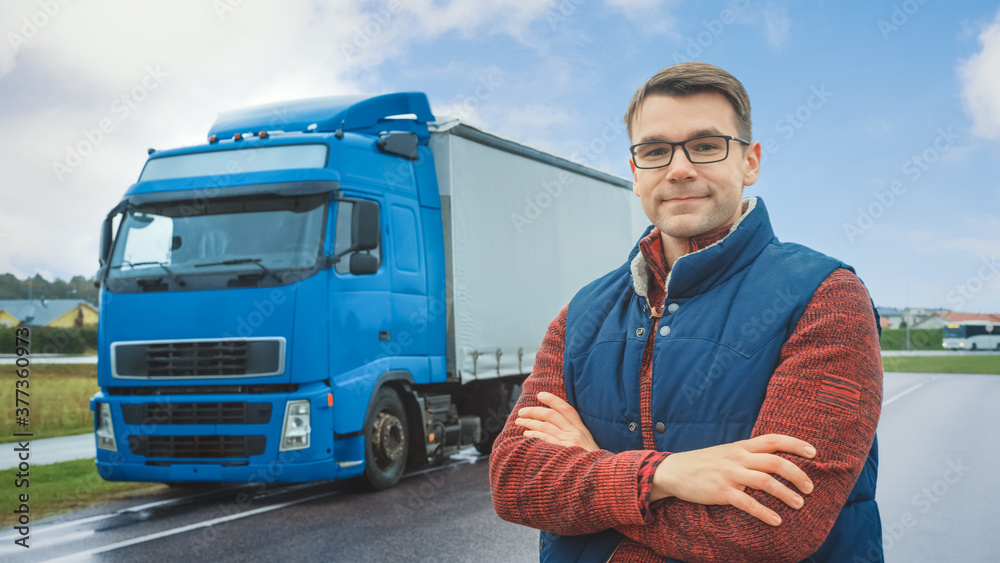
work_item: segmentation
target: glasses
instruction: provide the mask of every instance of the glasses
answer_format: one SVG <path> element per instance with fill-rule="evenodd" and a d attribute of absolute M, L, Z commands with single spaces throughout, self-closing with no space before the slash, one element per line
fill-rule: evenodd
<path fill-rule="evenodd" d="M 680 146 L 691 163 L 696 164 L 705 164 L 723 161 L 728 157 L 730 139 L 748 145 L 749 141 L 734 136 L 722 135 L 709 135 L 697 137 L 680 142 L 654 141 L 635 144 L 630 147 L 633 162 L 638 169 L 653 169 L 663 167 L 670 164 L 674 155 L 676 146 Z"/>

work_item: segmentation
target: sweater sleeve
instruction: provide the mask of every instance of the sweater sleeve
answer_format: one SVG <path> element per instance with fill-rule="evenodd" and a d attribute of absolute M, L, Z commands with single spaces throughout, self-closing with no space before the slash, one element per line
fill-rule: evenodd
<path fill-rule="evenodd" d="M 855 275 L 839 268 L 823 282 L 807 305 L 792 335 L 782 348 L 752 435 L 757 436 L 772 433 L 793 435 L 814 445 L 818 453 L 812 460 L 779 453 L 803 469 L 816 486 L 798 511 L 769 495 L 749 488 L 747 493 L 782 516 L 781 526 L 770 526 L 733 507 L 700 505 L 672 498 L 654 502 L 650 507 L 652 523 L 615 527 L 629 538 L 620 553 L 629 553 L 628 561 L 656 560 L 656 554 L 686 561 L 800 561 L 816 551 L 829 533 L 861 471 L 873 442 L 882 399 L 882 367 L 874 315 L 867 291 Z M 647 560 L 637 556 L 642 549 L 650 550 Z"/>
<path fill-rule="evenodd" d="M 536 399 L 539 392 L 545 391 L 566 399 L 563 363 L 567 309 L 564 307 L 557 318 L 551 323 L 536 358 L 532 373 L 524 382 L 521 395 L 502 432 L 495 441 L 490 460 L 490 475 L 493 503 L 497 514 L 505 520 L 564 535 L 572 535 L 596 532 L 619 526 L 635 526 L 644 523 L 638 471 L 645 461 L 657 453 L 650 451 L 629 451 L 616 454 L 603 450 L 588 452 L 582 448 L 550 444 L 537 438 L 524 438 L 522 427 L 514 424 L 519 408 L 531 406 L 545 406 Z"/>

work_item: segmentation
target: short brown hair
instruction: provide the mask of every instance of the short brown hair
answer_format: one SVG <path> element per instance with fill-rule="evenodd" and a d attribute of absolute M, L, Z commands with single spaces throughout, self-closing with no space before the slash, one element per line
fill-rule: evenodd
<path fill-rule="evenodd" d="M 649 95 L 664 95 L 682 97 L 704 92 L 718 92 L 728 99 L 733 109 L 736 127 L 740 136 L 751 142 L 751 121 L 749 97 L 740 81 L 726 71 L 707 63 L 697 62 L 684 62 L 665 68 L 652 77 L 636 91 L 626 111 L 624 118 L 630 140 L 632 133 L 632 122 L 635 117 L 639 107 Z"/>

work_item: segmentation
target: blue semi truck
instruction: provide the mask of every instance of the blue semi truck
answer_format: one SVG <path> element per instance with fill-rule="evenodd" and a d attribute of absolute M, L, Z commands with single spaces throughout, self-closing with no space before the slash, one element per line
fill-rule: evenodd
<path fill-rule="evenodd" d="M 452 120 L 435 121 L 424 93 L 400 93 L 369 97 L 328 97 L 222 112 L 202 145 L 169 150 L 151 150 L 140 176 L 104 220 L 100 249 L 99 392 L 92 398 L 98 468 L 104 479 L 176 483 L 297 481 L 362 477 L 376 490 L 393 486 L 404 472 L 471 445 L 488 452 L 531 368 L 547 324 L 580 286 L 621 263 L 646 221 L 627 180 Z"/>

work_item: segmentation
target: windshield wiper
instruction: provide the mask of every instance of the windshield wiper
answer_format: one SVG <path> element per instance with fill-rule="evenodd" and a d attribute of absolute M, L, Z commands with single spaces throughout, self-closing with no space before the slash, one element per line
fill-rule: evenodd
<path fill-rule="evenodd" d="M 244 259 L 236 259 L 210 263 L 197 264 L 193 266 L 196 268 L 202 267 L 235 265 L 252 263 L 262 269 L 264 276 L 270 275 L 276 279 L 280 283 L 284 283 L 282 279 L 277 274 L 260 263 L 262 259 L 260 258 L 248 258 Z"/>
<path fill-rule="evenodd" d="M 121 268 L 127 264 L 128 266 L 133 268 L 137 266 L 150 265 L 156 265 L 161 267 L 169 276 L 173 280 L 181 287 L 185 287 L 186 283 L 175 273 L 166 266 L 165 262 L 157 261 L 146 261 L 134 263 L 123 260 L 123 264 L 114 266 L 111 268 Z"/>

